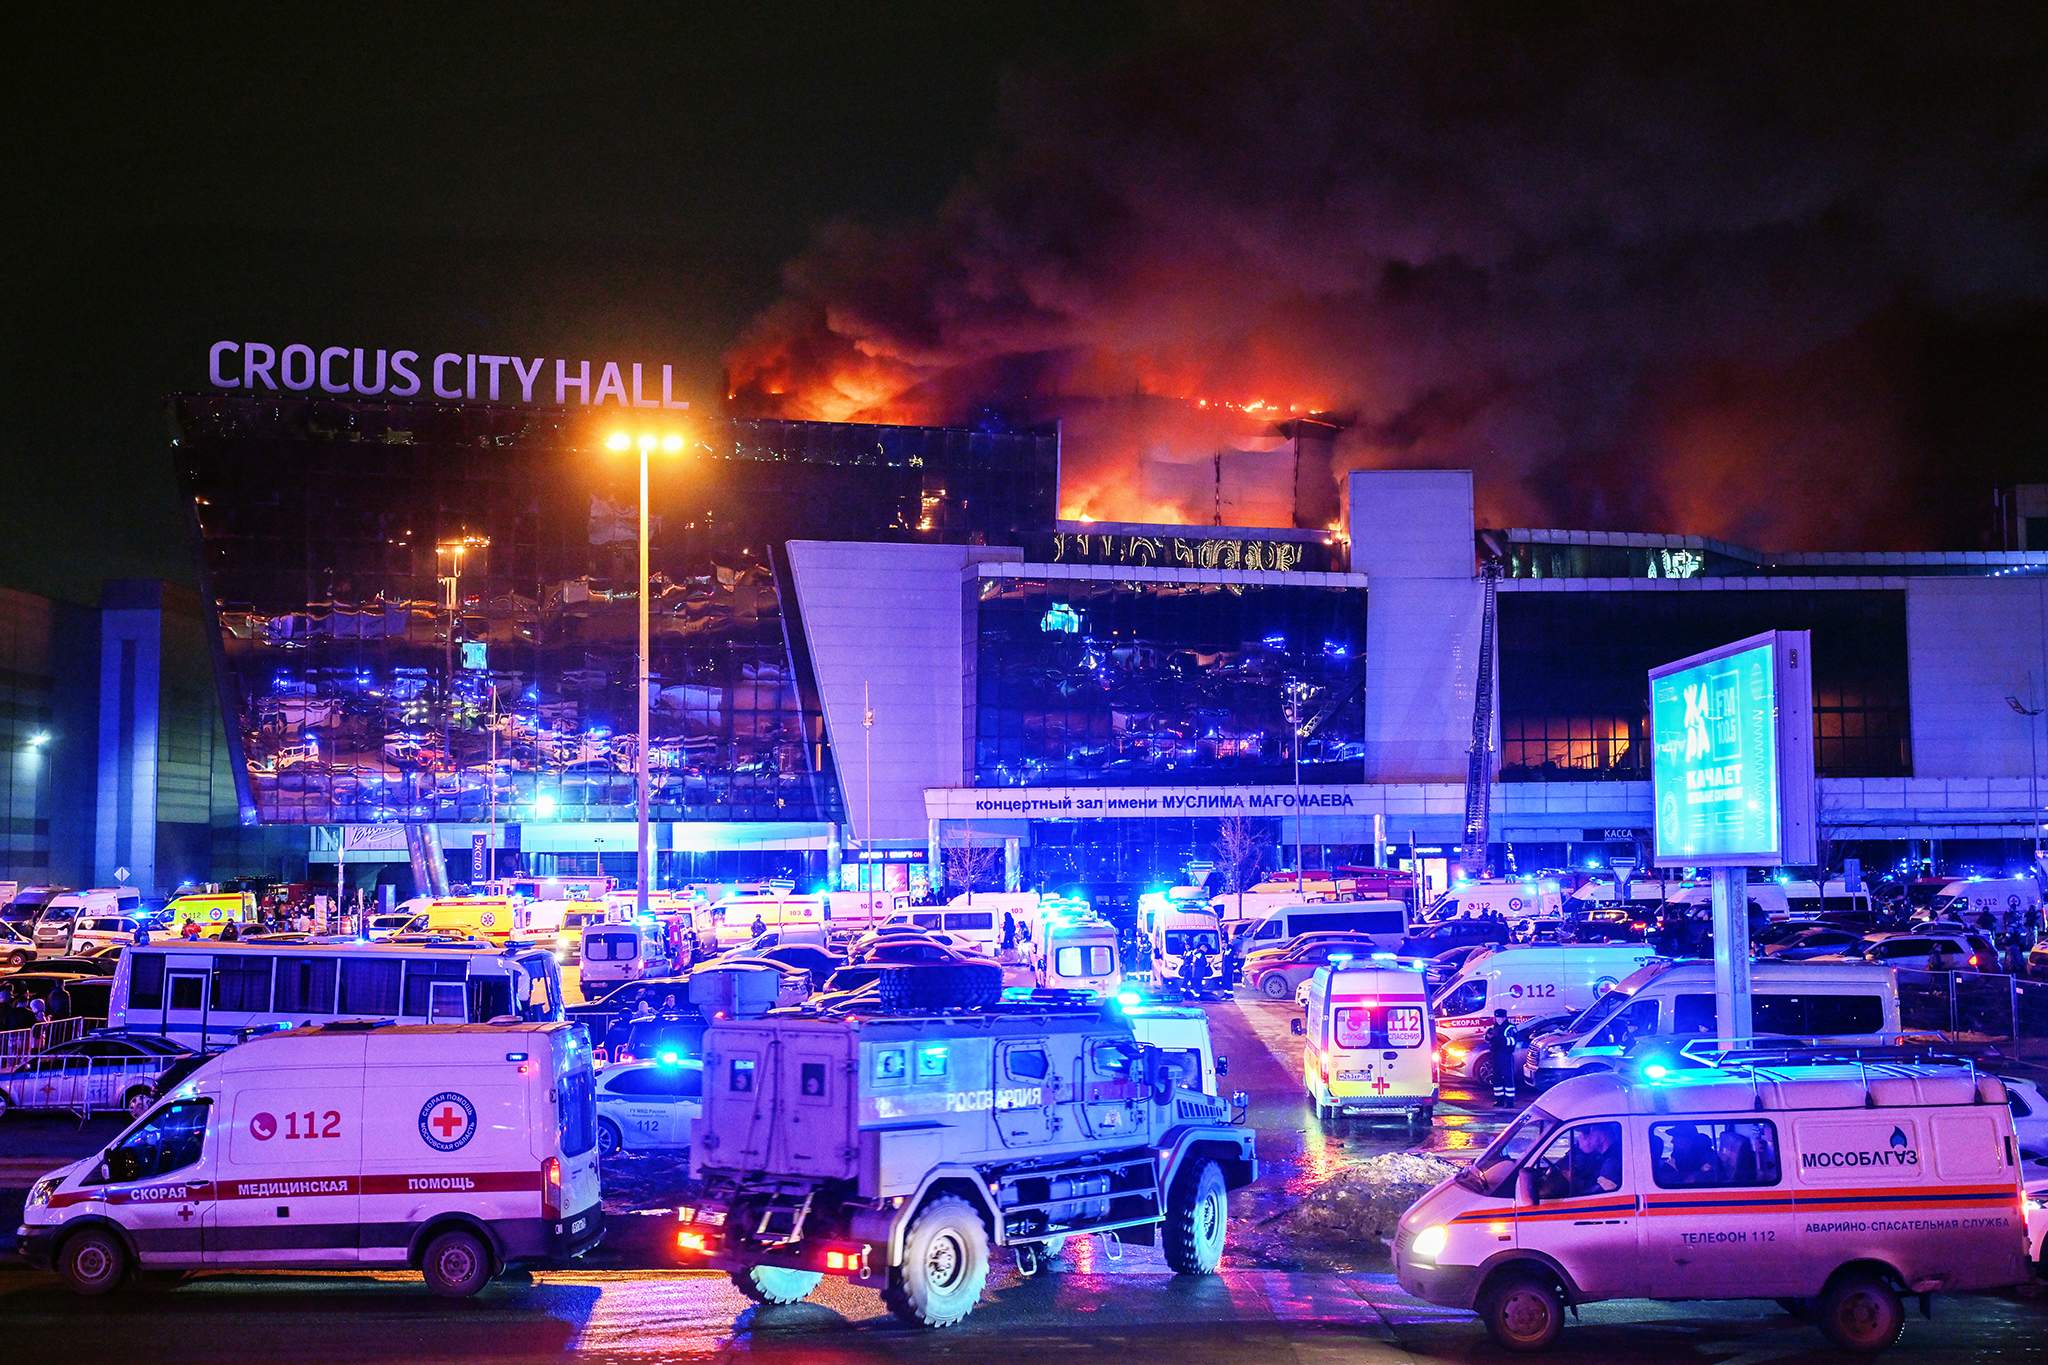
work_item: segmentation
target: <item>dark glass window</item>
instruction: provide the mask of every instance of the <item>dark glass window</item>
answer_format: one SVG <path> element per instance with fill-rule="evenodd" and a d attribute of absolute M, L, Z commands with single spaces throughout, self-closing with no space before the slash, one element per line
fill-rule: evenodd
<path fill-rule="evenodd" d="M 1294 778 L 1288 688 L 1300 686 L 1299 718 L 1309 733 L 1301 744 L 1302 777 L 1311 782 L 1358 781 L 1363 760 L 1365 603 L 1358 589 L 1281 585 L 988 578 L 979 582 L 976 670 L 975 768 L 980 785 L 1182 785 L 1289 782 Z"/>
<path fill-rule="evenodd" d="M 1896 591 L 1801 591 L 1503 592 L 1499 602 L 1501 776 L 1508 781 L 1648 780 L 1647 676 L 1649 668 L 1773 628 L 1812 631 L 1816 767 L 1822 777 L 1874 777 L 1911 775 L 1904 594 Z"/>
<path fill-rule="evenodd" d="M 341 967 L 338 1013 L 371 1017 L 393 1017 L 399 1012 L 401 962 L 396 959 L 357 960 L 343 960 Z"/>
<path fill-rule="evenodd" d="M 310 823 L 509 819 L 629 819 L 633 813 L 637 462 L 604 453 L 589 415 L 560 409 L 211 396 L 176 401 L 181 471 L 198 514 L 250 813 L 265 822 Z M 842 806 L 783 545 L 793 539 L 979 543 L 1050 526 L 1056 513 L 1057 433 L 692 418 L 692 446 L 653 477 L 653 802 L 655 819 L 812 821 L 840 819 Z M 663 875 L 719 876 L 765 869 L 717 869 L 669 853 Z"/>
<path fill-rule="evenodd" d="M 164 975 L 164 953 L 140 952 L 130 949 L 128 955 L 130 974 L 129 1007 L 156 1009 L 162 1006 L 162 987 Z"/>
<path fill-rule="evenodd" d="M 296 1016 L 332 1014 L 334 1010 L 338 963 L 332 958 L 282 957 L 277 959 L 274 1008 L 277 1013 Z"/>
<path fill-rule="evenodd" d="M 464 960 L 422 958 L 405 960 L 405 969 L 402 1013 L 408 1016 L 425 1017 L 429 1015 L 432 996 L 431 985 L 433 981 L 463 981 L 467 975 L 467 964 Z"/>
<path fill-rule="evenodd" d="M 237 955 L 222 955 L 216 959 L 212 985 L 212 1006 L 215 1010 L 259 1013 L 267 1013 L 271 1007 L 272 960 L 266 955 Z"/>
<path fill-rule="evenodd" d="M 1781 1161 L 1775 1125 L 1762 1119 L 1737 1121 L 1694 1121 L 1651 1124 L 1649 1134 L 1653 1177 L 1660 1188 L 1715 1188 L 1773 1186 L 1781 1180 Z"/>

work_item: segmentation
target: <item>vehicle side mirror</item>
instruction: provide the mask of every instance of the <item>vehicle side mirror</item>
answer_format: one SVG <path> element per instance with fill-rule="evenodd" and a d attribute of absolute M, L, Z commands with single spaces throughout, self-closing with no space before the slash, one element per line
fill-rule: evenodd
<path fill-rule="evenodd" d="M 1305 1036 L 1305 1028 L 1304 1021 L 1298 1017 L 1289 1021 L 1290 1032 L 1295 1036 Z"/>
<path fill-rule="evenodd" d="M 103 1159 L 96 1169 L 94 1176 L 94 1183 L 99 1184 L 109 1183 L 112 1179 L 110 1160 Z"/>
<path fill-rule="evenodd" d="M 1515 1188 L 1516 1204 L 1534 1207 L 1541 1203 L 1534 1174 L 1529 1168 L 1525 1167 L 1517 1173 Z"/>
<path fill-rule="evenodd" d="M 1229 1073 L 1229 1065 L 1227 1057 L 1219 1056 L 1215 1060 L 1215 1070 L 1218 1076 L 1227 1076 Z"/>

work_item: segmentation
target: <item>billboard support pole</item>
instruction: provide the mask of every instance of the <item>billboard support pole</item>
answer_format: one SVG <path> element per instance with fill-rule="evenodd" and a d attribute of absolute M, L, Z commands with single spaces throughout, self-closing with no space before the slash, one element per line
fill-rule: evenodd
<path fill-rule="evenodd" d="M 1752 1036 L 1752 998 L 1745 868 L 1721 866 L 1712 869 L 1712 924 L 1714 940 L 1717 1041 L 1722 1048 L 1732 1047 L 1736 1040 Z"/>

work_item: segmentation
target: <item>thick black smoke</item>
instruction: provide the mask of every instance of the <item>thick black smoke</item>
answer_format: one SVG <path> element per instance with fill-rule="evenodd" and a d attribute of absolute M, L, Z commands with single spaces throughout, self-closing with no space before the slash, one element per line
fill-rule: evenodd
<path fill-rule="evenodd" d="M 1230 7 L 1161 16 L 1144 47 L 1089 67 L 1019 73 L 1004 90 L 1001 140 L 928 222 L 883 228 L 839 223 L 787 268 L 785 293 L 728 356 L 737 407 L 827 417 L 958 419 L 990 402 L 1082 419 L 1068 429 L 1066 503 L 1103 518 L 1210 510 L 1160 495 L 1147 467 L 1196 462 L 1238 438 L 1245 419 L 1224 402 L 1338 410 L 1353 419 L 1342 453 L 1350 465 L 1473 465 L 1485 518 L 1497 524 L 1580 525 L 1695 531 L 1765 545 L 1956 545 L 1983 519 L 1997 481 L 2044 475 L 2048 431 L 2034 362 L 2048 357 L 2048 49 L 2037 9 L 1967 6 L 1629 5 Z M 1121 403 L 1145 395 L 1209 401 L 1163 422 L 1158 402 Z M 1991 371 L 2036 376 L 2034 385 L 1986 383 Z"/>

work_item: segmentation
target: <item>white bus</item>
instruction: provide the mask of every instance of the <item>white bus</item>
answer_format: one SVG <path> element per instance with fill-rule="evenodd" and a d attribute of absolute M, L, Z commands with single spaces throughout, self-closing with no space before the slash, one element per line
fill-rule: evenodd
<path fill-rule="evenodd" d="M 532 1023 L 563 1018 L 559 967 L 548 948 L 515 949 L 355 943 L 248 944 L 200 940 L 165 942 L 123 952 L 114 977 L 108 1012 L 109 1027 L 157 1034 L 201 1049 L 231 1046 L 244 1030 L 348 1019 L 383 1019 L 403 1023 L 481 1022 L 510 1015 Z"/>

